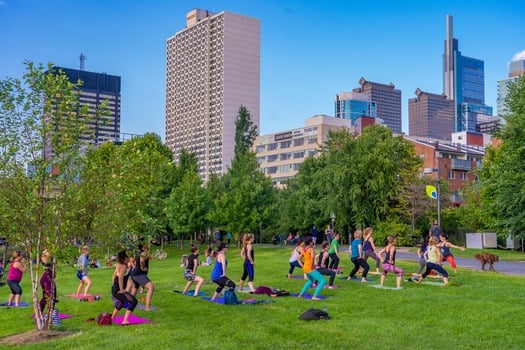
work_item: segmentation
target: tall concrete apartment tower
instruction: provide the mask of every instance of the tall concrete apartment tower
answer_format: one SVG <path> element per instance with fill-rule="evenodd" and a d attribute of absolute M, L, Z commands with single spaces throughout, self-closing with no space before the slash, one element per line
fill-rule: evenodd
<path fill-rule="evenodd" d="M 385 125 L 391 129 L 393 133 L 402 134 L 401 96 L 401 91 L 395 88 L 394 83 L 384 84 L 368 81 L 362 77 L 359 79 L 360 88 L 353 89 L 353 92 L 365 94 L 369 96 L 371 104 L 375 105 L 376 119 L 381 119 L 381 124 Z"/>
<path fill-rule="evenodd" d="M 450 132 L 470 131 L 475 132 L 477 123 L 477 114 L 492 115 L 492 107 L 485 105 L 484 98 L 484 62 L 481 60 L 464 56 L 460 52 L 458 46 L 458 40 L 453 37 L 453 17 L 450 15 L 446 15 L 446 37 L 444 45 L 443 64 L 443 93 L 451 100 L 455 100 L 455 118 L 454 129 Z"/>
<path fill-rule="evenodd" d="M 235 123 L 240 105 L 244 105 L 250 113 L 254 124 L 259 128 L 260 102 L 260 20 L 227 12 L 213 13 L 203 10 L 195 9 L 186 14 L 186 27 L 167 40 L 166 105 L 166 145 L 172 150 L 177 161 L 182 148 L 195 153 L 198 158 L 198 167 L 201 178 L 208 180 L 211 174 L 224 174 L 228 169 L 234 154 Z"/>
<path fill-rule="evenodd" d="M 120 125 L 121 97 L 120 93 L 121 87 L 121 77 L 103 73 L 99 73 L 61 67 L 54 67 L 55 70 L 62 70 L 71 82 L 76 83 L 81 79 L 82 85 L 79 94 L 79 102 L 80 106 L 88 106 L 90 112 L 94 112 L 100 105 L 103 101 L 107 101 L 107 113 L 109 114 L 100 117 L 92 116 L 88 123 L 90 133 L 94 136 L 85 138 L 88 142 L 95 145 L 99 145 L 105 142 L 116 142 L 120 140 Z"/>
<path fill-rule="evenodd" d="M 509 112 L 505 103 L 509 90 L 510 84 L 517 81 L 520 77 L 525 75 L 525 50 L 514 55 L 509 65 L 509 71 L 508 78 L 503 79 L 498 81 L 497 111 L 499 116 L 504 116 Z"/>

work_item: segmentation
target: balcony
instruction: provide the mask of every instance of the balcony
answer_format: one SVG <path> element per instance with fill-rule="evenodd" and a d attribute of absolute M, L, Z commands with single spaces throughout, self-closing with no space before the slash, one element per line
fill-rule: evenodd
<path fill-rule="evenodd" d="M 468 160 L 456 159 L 451 159 L 451 170 L 471 171 L 472 169 L 472 161 Z"/>

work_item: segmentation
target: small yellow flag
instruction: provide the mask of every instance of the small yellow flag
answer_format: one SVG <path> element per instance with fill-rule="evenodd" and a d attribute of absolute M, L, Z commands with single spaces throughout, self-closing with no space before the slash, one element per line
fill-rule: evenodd
<path fill-rule="evenodd" d="M 426 193 L 430 198 L 437 199 L 437 191 L 436 187 L 431 185 L 427 185 L 426 188 Z"/>

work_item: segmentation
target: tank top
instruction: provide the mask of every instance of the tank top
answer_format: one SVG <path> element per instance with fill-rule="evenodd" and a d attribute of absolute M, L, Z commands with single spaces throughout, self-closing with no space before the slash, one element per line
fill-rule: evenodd
<path fill-rule="evenodd" d="M 395 265 L 395 260 L 396 250 L 391 256 L 390 249 L 391 251 L 391 246 L 386 252 L 384 261 L 383 262 L 383 263 Z M 393 262 L 390 262 L 391 261 Z"/>
<path fill-rule="evenodd" d="M 18 262 L 18 260 L 14 260 L 10 266 L 8 274 L 7 279 L 11 281 L 19 282 L 22 280 L 23 272 L 18 268 L 14 267 L 14 263 L 17 262 Z"/>
<path fill-rule="evenodd" d="M 191 254 L 188 256 L 187 265 L 186 269 L 192 271 L 193 273 L 195 265 L 194 263 L 195 259 L 199 258 L 198 257 L 198 254 Z"/>
<path fill-rule="evenodd" d="M 211 281 L 219 279 L 223 274 L 223 265 L 220 263 L 218 258 L 217 258 L 212 271 L 211 274 Z M 228 263 L 227 259 L 226 258 L 225 263 L 227 267 Z"/>
<path fill-rule="evenodd" d="M 297 248 L 295 248 L 289 260 L 289 262 L 294 262 L 298 260 L 300 253 Z"/>
<path fill-rule="evenodd" d="M 327 265 L 328 259 L 325 259 L 325 261 L 324 265 L 322 265 L 322 261 L 324 256 L 327 252 L 323 251 L 319 254 L 317 265 L 320 268 L 327 268 Z"/>
<path fill-rule="evenodd" d="M 119 284 L 119 276 L 117 275 L 116 274 L 113 281 L 112 290 L 112 295 L 116 295 L 118 293 L 120 289 Z M 129 275 L 130 274 L 126 273 L 123 278 L 123 285 L 124 289 L 126 288 L 129 276 Z"/>
<path fill-rule="evenodd" d="M 444 257 L 452 256 L 452 254 L 449 247 L 446 246 L 446 242 L 445 244 L 444 242 L 440 249 L 443 256 Z"/>
<path fill-rule="evenodd" d="M 244 261 L 247 262 L 249 262 L 250 261 L 249 257 L 251 257 L 254 262 L 254 252 L 253 245 L 250 250 L 246 252 Z"/>
<path fill-rule="evenodd" d="M 434 246 L 430 246 L 429 245 L 427 254 L 428 258 L 428 261 L 435 264 L 439 262 L 439 256 L 437 250 L 438 249 L 440 249 Z"/>
<path fill-rule="evenodd" d="M 368 238 L 364 240 L 363 247 L 363 251 L 367 251 L 372 250 L 372 246 L 369 240 L 369 238 Z"/>
<path fill-rule="evenodd" d="M 309 273 L 313 271 L 312 265 L 313 261 L 312 262 L 313 257 L 311 256 L 311 252 L 312 248 L 310 247 L 308 247 L 305 251 L 303 255 L 304 259 L 303 266 L 303 272 L 305 273 Z"/>

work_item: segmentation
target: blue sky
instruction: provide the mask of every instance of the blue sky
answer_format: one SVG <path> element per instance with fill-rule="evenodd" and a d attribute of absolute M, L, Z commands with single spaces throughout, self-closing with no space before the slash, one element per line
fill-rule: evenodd
<path fill-rule="evenodd" d="M 261 89 L 260 132 L 265 134 L 304 126 L 305 119 L 316 114 L 334 115 L 334 95 L 358 87 L 360 77 L 380 83 L 392 83 L 402 91 L 403 131 L 408 132 L 407 99 L 414 97 L 416 88 L 435 93 L 442 93 L 442 57 L 445 34 L 445 16 L 450 13 L 454 18 L 454 37 L 459 40 L 459 48 L 463 55 L 485 60 L 485 103 L 493 106 L 496 113 L 497 81 L 508 76 L 508 64 L 514 55 L 525 50 L 525 0 L 480 1 L 462 0 L 417 1 L 409 0 L 346 0 L 301 1 L 297 0 L 208 0 L 164 0 L 146 1 L 124 0 L 0 0 L 0 79 L 7 77 L 21 78 L 24 71 L 24 60 L 73 68 L 79 68 L 79 56 L 81 52 L 87 56 L 86 70 L 118 75 L 122 78 L 122 99 L 121 132 L 141 134 L 152 131 L 164 138 L 166 39 L 185 27 L 185 14 L 193 8 L 207 9 L 213 12 L 228 11 L 261 19 Z"/>

